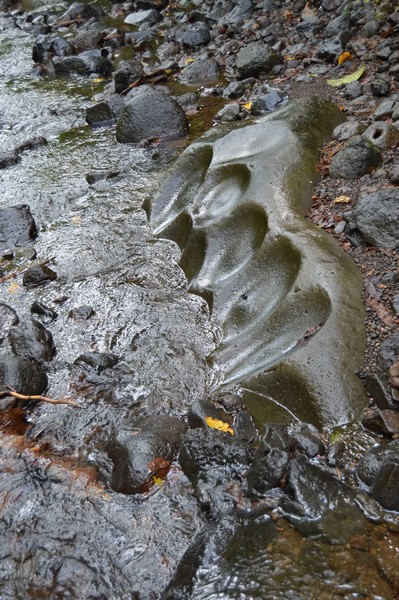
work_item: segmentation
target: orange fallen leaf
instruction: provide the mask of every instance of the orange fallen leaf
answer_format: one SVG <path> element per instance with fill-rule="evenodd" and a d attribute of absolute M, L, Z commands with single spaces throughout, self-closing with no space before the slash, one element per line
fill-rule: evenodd
<path fill-rule="evenodd" d="M 340 65 L 347 61 L 348 60 L 352 59 L 352 56 L 350 52 L 346 51 L 346 52 L 341 53 L 338 59 L 338 65 Z"/>
<path fill-rule="evenodd" d="M 223 432 L 227 432 L 231 434 L 232 435 L 234 435 L 234 430 L 231 428 L 229 424 L 218 419 L 209 416 L 205 418 L 206 423 L 210 428 L 218 430 Z"/>

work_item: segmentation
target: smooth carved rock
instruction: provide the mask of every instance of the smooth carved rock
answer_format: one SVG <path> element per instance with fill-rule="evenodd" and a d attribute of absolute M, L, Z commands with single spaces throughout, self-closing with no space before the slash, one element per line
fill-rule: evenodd
<path fill-rule="evenodd" d="M 365 345 L 364 312 L 361 301 L 361 278 L 352 261 L 331 238 L 304 218 L 310 202 L 312 183 L 316 178 L 317 149 L 323 140 L 342 119 L 338 109 L 327 102 L 315 98 L 302 100 L 242 128 L 224 124 L 205 135 L 182 154 L 160 193 L 147 208 L 156 235 L 176 240 L 182 251 L 180 263 L 189 281 L 189 290 L 206 298 L 216 319 L 223 325 L 224 338 L 210 358 L 224 374 L 223 388 L 240 384 L 245 402 L 257 417 L 258 421 L 279 418 L 290 422 L 294 416 L 317 426 L 344 423 L 358 415 L 365 400 L 363 388 L 355 373 L 361 364 Z"/>

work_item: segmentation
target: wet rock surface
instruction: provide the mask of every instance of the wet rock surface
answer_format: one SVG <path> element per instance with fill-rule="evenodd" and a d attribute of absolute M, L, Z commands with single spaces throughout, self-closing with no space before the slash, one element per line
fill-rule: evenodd
<path fill-rule="evenodd" d="M 44 370 L 39 366 L 26 359 L 5 354 L 1 356 L 0 365 L 0 376 L 1 378 L 0 385 L 3 391 L 10 387 L 25 395 L 32 395 L 41 394 L 46 390 L 48 381 Z"/>
<path fill-rule="evenodd" d="M 116 132 L 116 138 L 118 142 L 125 143 L 136 143 L 148 138 L 155 137 L 176 137 L 184 135 L 188 125 L 184 114 L 182 110 L 176 102 L 166 94 L 157 90 L 147 87 L 141 87 L 135 92 L 131 92 L 127 99 L 125 107 L 122 110 L 117 123 Z M 148 109 L 149 105 L 151 109 L 149 113 Z"/>
<path fill-rule="evenodd" d="M 3 598 L 180 598 L 237 597 L 286 598 L 379 597 L 392 600 L 397 596 L 397 458 L 398 346 L 394 311 L 397 255 L 393 241 L 381 251 L 356 228 L 351 247 L 342 213 L 383 187 L 395 191 L 395 158 L 398 123 L 396 17 L 393 6 L 335 1 L 312 4 L 249 1 L 208 3 L 190 7 L 149 0 L 138 0 L 135 4 L 38 6 L 35 0 L 28 13 L 11 1 L 0 3 L 7 15 L 0 15 L 1 60 L 1 211 L 28 203 L 38 233 L 33 250 L 26 225 L 22 244 L 6 240 L 1 261 L 0 352 L 0 470 L 1 516 L 0 585 Z M 240 124 L 279 108 L 290 98 L 311 94 L 336 100 L 349 122 L 323 150 L 319 168 L 323 179 L 315 194 L 310 218 L 333 234 L 362 267 L 366 282 L 368 348 L 367 368 L 373 376 L 367 433 L 352 426 L 319 432 L 297 418 L 316 424 L 347 421 L 349 407 L 324 411 L 320 409 L 337 386 L 314 399 L 295 368 L 276 365 L 243 390 L 238 381 L 219 389 L 227 374 L 215 359 L 217 347 L 236 373 L 233 353 L 225 352 L 223 319 L 213 320 L 225 300 L 215 294 L 218 271 L 231 276 L 242 259 L 238 240 L 258 227 L 258 237 L 245 236 L 243 246 L 256 254 L 260 237 L 273 231 L 273 211 L 256 212 L 250 186 L 256 155 L 242 170 L 243 143 L 235 159 L 219 162 L 217 139 L 231 130 L 209 135 L 204 153 L 195 145 L 171 191 L 166 173 L 178 154 L 157 142 L 175 129 L 157 117 L 156 102 L 143 103 L 139 140 L 116 144 L 113 124 L 144 82 L 169 100 L 168 89 L 187 116 L 173 105 L 179 131 L 194 140 L 210 126 L 215 114 Z M 279 324 L 298 315 L 295 301 L 270 330 L 279 348 L 303 358 L 331 323 L 331 309 L 324 296 L 317 296 L 317 310 L 285 341 Z M 167 232 L 178 244 L 154 237 L 141 208 L 144 199 L 147 210 L 160 188 L 167 199 L 173 191 L 198 202 L 199 211 L 174 222 Z M 264 276 L 283 303 L 291 284 L 303 307 L 316 298 L 301 297 L 300 262 L 291 244 L 276 245 L 276 254 L 283 257 L 284 269 L 267 254 L 259 258 L 270 267 Z M 363 133 L 362 140 L 378 146 L 381 157 L 351 178 L 329 176 L 330 152 L 343 153 L 341 142 Z M 265 292 L 255 285 L 225 290 L 233 297 L 228 321 L 236 351 L 240 334 L 256 316 L 253 310 Z M 46 393 L 52 399 L 73 398 L 77 405 L 52 405 L 7 397 L 8 385 L 25 395 Z M 296 206 L 310 203 L 311 185 L 301 191 L 304 180 L 315 181 L 315 171 L 293 177 Z M 359 81 L 333 89 L 324 81 L 352 73 L 364 62 L 368 71 Z M 316 114 L 306 101 L 313 129 L 307 130 L 316 149 L 323 145 Z M 211 215 L 202 212 L 200 197 L 213 194 Z M 336 363 L 344 350 L 340 342 L 331 344 L 331 360 Z M 242 213 L 232 208 L 237 193 L 249 201 Z M 225 207 L 234 217 L 220 228 L 215 223 Z M 314 274 L 318 285 L 333 265 L 322 260 L 323 270 Z M 376 465 L 363 480 L 361 457 Z M 332 372 L 316 360 L 315 367 L 328 382 Z M 226 246 L 230 261 L 212 264 Z M 344 63 L 336 64 L 343 49 L 352 55 Z M 239 224 L 230 242 L 222 233 Z M 340 304 L 357 308 L 345 293 Z M 395 237 L 389 222 L 379 227 Z M 274 145 L 267 164 L 279 155 Z"/>
<path fill-rule="evenodd" d="M 20 205 L 0 210 L 0 250 L 16 246 L 23 246 L 34 240 L 37 235 L 37 228 L 28 205 Z"/>

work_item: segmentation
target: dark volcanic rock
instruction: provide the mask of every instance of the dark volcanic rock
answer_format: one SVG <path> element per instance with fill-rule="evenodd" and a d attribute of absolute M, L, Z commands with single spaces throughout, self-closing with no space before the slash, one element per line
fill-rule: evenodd
<path fill-rule="evenodd" d="M 104 15 L 104 12 L 102 8 L 94 4 L 90 3 L 82 3 L 74 2 L 69 8 L 59 19 L 59 21 L 65 21 L 77 19 L 81 18 L 86 20 L 92 18 L 98 18 Z"/>
<path fill-rule="evenodd" d="M 393 126 L 385 122 L 378 122 L 374 123 L 367 128 L 363 134 L 363 137 L 368 140 L 382 150 L 388 149 L 395 145 L 399 140 L 399 131 Z"/>
<path fill-rule="evenodd" d="M 35 63 L 42 63 L 47 58 L 48 52 L 50 49 L 51 43 L 51 39 L 47 36 L 39 36 L 36 40 L 34 45 L 32 49 L 32 58 Z"/>
<path fill-rule="evenodd" d="M 10 327 L 18 324 L 19 320 L 17 313 L 12 307 L 4 303 L 0 303 L 0 344 L 2 344 L 7 334 Z"/>
<path fill-rule="evenodd" d="M 23 285 L 29 288 L 38 286 L 43 285 L 49 281 L 52 281 L 57 279 L 56 273 L 46 265 L 39 265 L 37 266 L 29 267 L 25 272 L 23 276 Z"/>
<path fill-rule="evenodd" d="M 296 459 L 290 461 L 287 473 L 288 483 L 284 491 L 293 498 L 284 497 L 283 506 L 291 512 L 312 519 L 318 519 L 349 498 L 354 497 L 354 493 L 350 488 L 334 477 L 328 472 L 324 471 L 315 465 L 310 464 L 303 456 L 298 455 Z"/>
<path fill-rule="evenodd" d="M 365 381 L 366 388 L 378 407 L 383 410 L 396 407 L 391 395 L 391 388 L 389 378 L 387 373 L 384 371 L 382 372 L 370 373 L 366 374 Z"/>
<path fill-rule="evenodd" d="M 202 60 L 198 60 L 192 63 L 183 69 L 179 78 L 181 82 L 190 85 L 207 83 L 217 81 L 219 76 L 219 70 L 218 65 L 214 59 L 204 59 Z"/>
<path fill-rule="evenodd" d="M 55 72 L 60 75 L 68 75 L 72 73 L 84 76 L 89 75 L 91 71 L 89 69 L 86 63 L 83 58 L 76 56 L 72 56 L 68 57 L 55 57 L 53 61 Z"/>
<path fill-rule="evenodd" d="M 76 51 L 73 45 L 67 40 L 61 37 L 57 37 L 51 41 L 50 50 L 54 52 L 58 56 L 63 57 L 70 56 L 76 54 Z"/>
<path fill-rule="evenodd" d="M 251 76 L 256 77 L 262 72 L 268 72 L 283 59 L 282 58 L 281 54 L 268 46 L 263 42 L 254 42 L 242 48 L 238 53 L 236 59 L 236 66 L 239 74 L 239 78 L 243 79 Z"/>
<path fill-rule="evenodd" d="M 381 445 L 371 449 L 361 460 L 358 467 L 357 472 L 359 479 L 369 486 L 369 494 L 386 509 L 399 511 L 399 441 L 395 441 L 385 445 Z"/>
<path fill-rule="evenodd" d="M 386 409 L 384 410 L 376 410 L 371 414 L 362 419 L 362 423 L 364 427 L 378 434 L 388 435 L 387 436 L 399 433 L 399 412 L 395 410 Z"/>
<path fill-rule="evenodd" d="M 114 465 L 110 485 L 114 491 L 125 494 L 134 494 L 139 492 L 144 484 L 152 483 L 150 479 L 160 471 L 168 469 L 168 464 L 176 455 L 180 442 L 181 437 L 186 430 L 185 424 L 177 419 L 163 415 L 141 418 L 134 427 L 129 428 L 125 427 L 112 436 L 107 444 L 107 452 Z"/>
<path fill-rule="evenodd" d="M 183 437 L 179 457 L 179 462 L 185 474 L 195 486 L 195 494 L 203 509 L 214 515 L 230 513 L 236 505 L 235 488 L 240 490 L 245 479 L 245 473 L 252 459 L 252 452 L 247 443 L 237 439 L 228 433 L 223 433 L 208 428 L 191 430 Z"/>
<path fill-rule="evenodd" d="M 126 105 L 122 111 L 117 123 L 116 136 L 117 141 L 123 143 L 136 143 L 148 138 L 155 137 L 175 137 L 180 136 L 186 132 L 188 125 L 185 115 L 180 106 L 169 96 L 165 93 L 148 86 L 143 86 L 133 94 L 129 94 Z"/>
<path fill-rule="evenodd" d="M 47 376 L 41 367 L 37 365 L 33 365 L 30 361 L 14 356 L 4 355 L 0 357 L 0 386 L 2 390 L 8 386 L 14 389 L 18 392 L 25 395 L 34 395 L 43 394 L 47 386 Z"/>
<path fill-rule="evenodd" d="M 330 174 L 331 178 L 341 178 L 351 180 L 361 177 L 380 165 L 382 161 L 381 153 L 375 145 L 360 136 L 355 136 L 349 140 L 342 150 L 337 153 L 331 161 Z"/>
<path fill-rule="evenodd" d="M 249 488 L 253 491 L 262 493 L 274 487 L 279 487 L 286 474 L 290 458 L 296 450 L 310 458 L 324 454 L 325 448 L 314 427 L 303 423 L 299 423 L 289 426 L 274 424 L 265 426 L 265 431 L 250 468 L 247 473 Z"/>
<path fill-rule="evenodd" d="M 0 249 L 4 249 L 16 246 L 24 246 L 37 237 L 37 231 L 35 222 L 32 216 L 28 205 L 23 204 L 12 207 L 1 209 L 0 212 Z"/>
<path fill-rule="evenodd" d="M 110 354 L 91 352 L 87 352 L 89 353 L 82 354 L 74 361 L 74 365 L 81 366 L 84 368 L 90 367 L 98 373 L 111 368 L 118 362 L 118 358 Z"/>
<path fill-rule="evenodd" d="M 96 104 L 87 108 L 85 117 L 87 122 L 91 125 L 98 125 L 109 124 L 115 121 L 121 113 L 124 107 L 124 100 L 119 96 L 112 96 L 107 100 Z"/>
<path fill-rule="evenodd" d="M 58 318 L 58 316 L 57 312 L 38 301 L 34 301 L 32 304 L 30 309 L 32 314 L 38 314 L 48 318 L 49 321 L 53 321 Z"/>
<path fill-rule="evenodd" d="M 31 150 L 47 144 L 47 139 L 42 136 L 38 136 L 36 137 L 30 138 L 26 140 L 17 146 L 15 147 L 15 151 L 18 153 L 22 152 L 26 150 Z"/>
<path fill-rule="evenodd" d="M 19 357 L 37 361 L 38 363 L 49 361 L 53 358 L 55 351 L 52 335 L 42 324 L 34 320 L 24 322 L 19 325 L 10 328 L 8 336 L 12 351 Z"/>
<path fill-rule="evenodd" d="M 372 193 L 364 193 L 360 196 L 352 214 L 351 223 L 360 233 L 363 239 L 369 244 L 386 248 L 395 248 L 399 243 L 399 188 L 384 188 Z"/>
<path fill-rule="evenodd" d="M 143 25 L 145 24 L 149 26 L 153 25 L 162 19 L 161 14 L 157 10 L 153 9 L 143 10 L 134 12 L 127 15 L 124 22 L 131 25 Z"/>
<path fill-rule="evenodd" d="M 278 106 L 283 101 L 283 97 L 281 93 L 275 90 L 267 94 L 261 96 L 255 100 L 254 99 L 253 105 L 251 110 L 252 114 L 256 115 L 260 115 L 264 114 L 269 111 L 275 110 Z"/>
<path fill-rule="evenodd" d="M 377 357 L 377 362 L 378 366 L 381 371 L 385 371 L 389 369 L 393 363 L 399 360 L 399 333 L 394 333 L 384 340 L 381 345 Z"/>
<path fill-rule="evenodd" d="M 199 46 L 207 45 L 210 41 L 210 35 L 209 28 L 205 24 L 201 23 L 194 23 L 190 28 L 186 29 L 179 29 L 175 32 L 174 37 L 177 42 L 182 44 L 190 48 L 195 48 Z"/>
<path fill-rule="evenodd" d="M 141 62 L 137 60 L 133 60 L 131 61 L 121 61 L 118 66 L 118 68 L 114 75 L 114 79 L 115 93 L 119 94 L 126 91 L 132 83 L 139 81 L 143 75 L 144 71 Z"/>
<path fill-rule="evenodd" d="M 92 51 L 88 51 L 77 56 L 55 57 L 53 61 L 56 73 L 62 75 L 67 75 L 72 73 L 80 75 L 98 74 L 108 78 L 111 75 L 113 68 L 111 61 L 106 57 L 101 55 L 100 50 L 97 54 Z"/>
<path fill-rule="evenodd" d="M 81 305 L 83 306 L 76 307 L 74 308 L 70 311 L 68 317 L 76 321 L 85 321 L 91 318 L 95 313 L 95 312 L 92 307 L 91 307 L 87 305 Z"/>
<path fill-rule="evenodd" d="M 0 169 L 3 169 L 8 167 L 19 162 L 20 158 L 17 153 L 13 150 L 8 152 L 2 153 L 0 155 Z"/>

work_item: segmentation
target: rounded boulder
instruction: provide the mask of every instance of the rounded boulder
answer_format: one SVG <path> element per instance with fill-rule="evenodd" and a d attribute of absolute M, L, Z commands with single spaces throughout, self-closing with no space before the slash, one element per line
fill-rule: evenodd
<path fill-rule="evenodd" d="M 187 132 L 188 124 L 184 112 L 174 99 L 163 92 L 150 87 L 146 86 L 136 91 L 128 99 L 126 105 L 117 121 L 116 136 L 117 141 L 121 143 L 137 143 L 145 139 L 154 137 L 167 138 L 171 138 L 183 136 Z"/>

